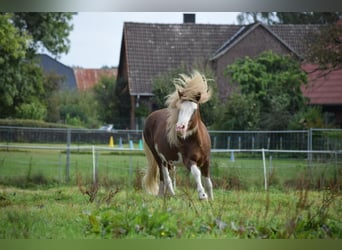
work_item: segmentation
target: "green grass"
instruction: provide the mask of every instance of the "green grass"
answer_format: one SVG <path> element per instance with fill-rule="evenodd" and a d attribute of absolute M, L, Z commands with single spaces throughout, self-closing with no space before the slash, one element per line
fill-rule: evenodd
<path fill-rule="evenodd" d="M 0 154 L 0 184 L 12 185 L 25 188 L 37 185 L 48 185 L 53 186 L 65 184 L 67 179 L 66 169 L 67 155 L 65 150 L 21 149 L 11 150 L 1 149 Z M 332 184 L 342 186 L 341 173 L 341 167 L 332 160 L 315 162 L 310 168 L 305 158 L 282 158 L 274 157 L 271 162 L 267 157 L 267 184 L 278 189 L 296 188 L 301 185 L 298 181 L 310 177 L 311 186 L 316 189 L 322 189 Z M 211 174 L 215 188 L 247 190 L 264 188 L 264 171 L 261 156 L 256 153 L 250 155 L 236 154 L 234 163 L 230 159 L 230 155 L 226 153 L 219 154 L 215 153 L 211 158 Z M 145 168 L 147 163 L 143 152 L 135 151 L 96 151 L 95 158 L 98 179 L 104 179 L 110 184 L 131 186 L 136 184 L 139 173 Z M 80 179 L 84 183 L 91 183 L 93 176 L 93 156 L 91 150 L 79 149 L 71 150 L 69 174 L 70 184 L 75 185 Z M 183 167 L 177 167 L 177 182 L 181 185 L 188 182 L 188 171 Z"/>
<path fill-rule="evenodd" d="M 248 238 L 342 238 L 342 224 L 341 219 L 342 203 L 340 194 L 328 191 L 320 192 L 304 190 L 299 191 L 281 192 L 272 189 L 268 192 L 258 191 L 235 191 L 215 190 L 215 200 L 211 202 L 202 202 L 197 199 L 197 195 L 192 188 L 178 188 L 176 197 L 160 198 L 148 195 L 139 190 L 126 189 L 114 190 L 102 187 L 98 191 L 93 202 L 89 202 L 88 196 L 79 191 L 77 187 L 62 187 L 39 190 L 26 190 L 2 186 L 0 190 L 0 238 L 13 239 L 23 238 L 38 239 L 44 238 L 61 239 L 120 238 L 172 238 L 195 239 Z"/>
<path fill-rule="evenodd" d="M 341 198 L 342 176 L 342 167 L 332 160 L 316 161 L 310 168 L 305 158 L 286 158 L 274 157 L 272 161 L 272 173 L 270 173 L 270 160 L 267 161 L 267 179 L 269 186 L 267 193 L 264 189 L 263 164 L 260 156 L 236 154 L 234 163 L 230 159 L 229 154 L 212 154 L 211 169 L 215 200 L 211 202 L 200 202 L 197 198 L 194 181 L 184 167 L 177 168 L 177 185 L 175 197 L 160 198 L 148 195 L 141 189 L 141 171 L 146 165 L 146 160 L 142 152 L 116 152 L 100 151 L 96 153 L 96 163 L 98 170 L 98 185 L 92 185 L 92 155 L 90 151 L 80 150 L 72 151 L 70 157 L 70 183 L 65 183 L 66 150 L 31 150 L 25 149 L 9 150 L 3 149 L 0 153 L 0 238 L 10 239 L 25 238 L 81 239 L 96 238 L 176 238 L 189 239 L 254 238 L 342 238 L 342 202 Z"/>

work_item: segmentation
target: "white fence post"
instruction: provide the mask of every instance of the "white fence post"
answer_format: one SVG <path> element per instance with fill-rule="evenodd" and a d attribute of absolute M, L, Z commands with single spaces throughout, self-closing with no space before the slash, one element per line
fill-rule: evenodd
<path fill-rule="evenodd" d="M 265 189 L 267 192 L 267 176 L 266 165 L 265 154 L 265 150 L 263 147 L 262 151 L 263 165 L 264 173 L 264 177 Z"/>
<path fill-rule="evenodd" d="M 93 184 L 97 183 L 96 182 L 96 167 L 95 152 L 95 147 L 96 146 L 92 145 L 92 155 L 93 171 Z"/>

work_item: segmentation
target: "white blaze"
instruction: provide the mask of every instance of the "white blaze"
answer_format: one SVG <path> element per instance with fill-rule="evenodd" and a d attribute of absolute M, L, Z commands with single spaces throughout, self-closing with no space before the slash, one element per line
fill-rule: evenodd
<path fill-rule="evenodd" d="M 194 102 L 190 101 L 185 101 L 180 104 L 180 105 L 178 117 L 178 120 L 176 124 L 176 129 L 182 136 L 184 138 L 186 137 L 186 133 L 188 126 L 188 124 L 193 114 L 197 109 L 198 108 L 198 104 Z"/>

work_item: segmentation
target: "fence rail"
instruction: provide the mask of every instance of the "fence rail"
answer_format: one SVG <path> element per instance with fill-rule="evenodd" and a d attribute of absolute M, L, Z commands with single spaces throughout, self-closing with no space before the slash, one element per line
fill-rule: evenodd
<path fill-rule="evenodd" d="M 251 150 L 264 148 L 270 150 L 342 150 L 342 129 L 309 129 L 307 130 L 275 131 L 209 131 L 213 149 L 251 149 Z M 142 135 L 142 130 L 114 130 L 109 132 L 100 130 L 90 129 L 63 129 L 41 128 L 13 127 L 0 126 L 0 143 L 28 143 L 51 144 L 94 145 L 108 145 L 111 137 L 114 143 L 118 145 L 133 143 L 136 144 L 140 142 Z"/>
<path fill-rule="evenodd" d="M 142 148 L 100 146 L 90 145 L 75 145 L 71 146 L 55 145 L 36 145 L 30 144 L 12 145 L 0 143 L 0 183 L 13 183 L 16 179 L 21 183 L 38 177 L 38 181 L 51 178 L 61 183 L 77 182 L 77 178 L 81 176 L 89 182 L 96 183 L 99 178 L 112 178 L 112 180 L 124 179 L 127 186 L 133 187 L 133 180 L 137 178 L 137 172 L 146 167 L 146 159 L 141 152 Z M 262 181 L 266 191 L 272 183 L 271 177 L 273 172 L 277 172 L 281 176 L 296 178 L 297 172 L 306 169 L 312 169 L 318 177 L 320 183 L 332 181 L 338 185 L 342 184 L 339 172 L 342 166 L 342 150 L 290 150 L 268 149 L 212 149 L 211 171 L 216 183 L 225 178 L 229 181 L 232 177 L 227 176 L 233 171 L 239 172 L 234 178 L 247 179 L 250 184 L 256 183 L 260 186 Z M 131 154 L 120 154 L 127 151 Z"/>

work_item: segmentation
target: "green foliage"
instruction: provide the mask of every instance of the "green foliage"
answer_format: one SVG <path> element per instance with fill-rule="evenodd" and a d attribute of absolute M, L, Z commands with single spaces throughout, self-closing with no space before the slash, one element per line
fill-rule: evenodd
<path fill-rule="evenodd" d="M 219 130 L 252 130 L 257 128 L 259 123 L 260 115 L 260 110 L 259 103 L 255 99 L 253 94 L 246 95 L 244 94 L 239 94 L 233 93 L 228 99 L 222 108 L 223 111 L 215 123 L 214 129 Z"/>
<path fill-rule="evenodd" d="M 330 69 L 328 70 L 336 69 L 340 69 L 342 65 L 342 45 L 341 47 L 342 39 L 342 29 L 341 24 L 332 24 L 321 28 L 320 32 L 316 34 L 310 34 L 310 36 L 307 40 L 309 41 L 308 46 L 308 52 L 306 55 L 306 59 L 310 62 L 315 63 L 319 65 L 320 69 Z"/>
<path fill-rule="evenodd" d="M 338 21 L 342 14 L 341 12 L 277 12 L 276 15 L 279 20 L 280 23 L 287 24 L 330 24 L 334 23 Z"/>
<path fill-rule="evenodd" d="M 17 117 L 23 119 L 43 120 L 45 117 L 47 112 L 45 106 L 38 102 L 32 102 L 30 103 L 25 103 L 21 105 L 16 108 Z"/>
<path fill-rule="evenodd" d="M 341 12 L 242 12 L 238 15 L 237 19 L 240 24 L 245 23 L 257 22 L 257 21 L 269 24 L 275 24 L 279 23 L 284 24 L 330 24 L 334 23 L 338 21 L 342 14 Z"/>
<path fill-rule="evenodd" d="M 40 120 L 22 119 L 0 119 L 0 126 L 6 126 L 23 127 L 27 127 L 46 128 L 76 128 L 74 127 L 69 125 L 57 123 L 51 123 Z"/>
<path fill-rule="evenodd" d="M 147 117 L 150 111 L 149 110 L 148 106 L 145 104 L 139 104 L 139 106 L 135 108 L 135 116 L 138 117 Z"/>
<path fill-rule="evenodd" d="M 2 118 L 11 116 L 14 117 L 23 115 L 23 105 L 27 108 L 33 100 L 36 104 L 36 106 L 41 106 L 39 99 L 44 92 L 42 81 L 42 73 L 39 67 L 34 62 L 32 58 L 27 57 L 27 43 L 31 38 L 25 33 L 22 34 L 10 23 L 11 15 L 2 14 L 0 17 L 0 88 L 0 113 Z M 20 111 L 20 114 L 15 113 Z"/>
<path fill-rule="evenodd" d="M 302 239 L 337 238 L 341 237 L 341 223 L 338 223 L 338 216 L 332 215 L 331 210 L 337 211 L 334 203 L 336 199 L 336 193 L 323 192 L 322 194 L 306 194 L 306 190 L 299 191 L 297 195 L 290 193 L 285 194 L 275 191 L 270 191 L 263 194 L 255 192 L 248 193 L 233 191 L 229 194 L 218 191 L 216 201 L 211 204 L 194 200 L 192 195 L 183 189 L 183 193 L 180 199 L 157 199 L 153 197 L 142 198 L 139 194 L 128 193 L 124 202 L 119 205 L 98 209 L 88 216 L 89 220 L 88 233 L 101 238 L 146 238 L 150 239 L 171 238 L 191 239 L 216 238 L 247 238 L 258 239 L 262 238 L 273 239 Z M 118 205 L 121 199 L 119 195 L 114 203 Z M 318 201 L 322 196 L 322 202 Z"/>
<path fill-rule="evenodd" d="M 114 77 L 104 77 L 100 79 L 99 83 L 95 85 L 93 90 L 94 92 L 94 96 L 99 109 L 102 112 L 99 112 L 99 121 L 100 119 L 103 123 L 107 123 L 109 124 L 114 123 L 115 117 L 117 117 L 119 112 L 118 109 L 118 104 L 117 97 L 115 92 L 116 86 L 116 81 Z"/>
<path fill-rule="evenodd" d="M 245 117 L 241 116 L 243 110 L 239 110 L 241 119 L 238 124 L 246 123 L 245 129 L 283 130 L 287 128 L 289 119 L 306 104 L 306 100 L 302 94 L 301 87 L 307 80 L 306 75 L 300 68 L 299 63 L 289 56 L 280 56 L 269 51 L 261 53 L 258 57 L 254 59 L 247 57 L 238 60 L 234 63 L 228 66 L 225 73 L 230 75 L 233 81 L 238 83 L 241 91 L 241 98 L 251 99 L 249 109 L 254 106 L 259 108 L 260 116 L 258 119 L 254 117 L 250 122 L 254 127 L 248 125 L 248 121 L 244 121 Z M 247 105 L 241 106 L 248 109 Z M 250 111 L 246 110 L 244 112 L 250 113 Z M 255 123 L 259 120 L 259 124 Z M 233 115 L 236 115 L 236 111 Z M 240 119 L 240 117 L 235 118 Z"/>
<path fill-rule="evenodd" d="M 324 115 L 322 111 L 322 108 L 318 107 L 306 107 L 301 110 L 294 115 L 289 122 L 289 129 L 297 130 L 312 128 L 326 128 L 327 126 L 331 126 L 324 121 Z"/>
<path fill-rule="evenodd" d="M 91 91 L 87 91 L 81 92 L 76 90 L 72 91 L 59 91 L 59 106 L 60 118 L 67 124 L 77 126 L 82 126 L 90 128 L 97 128 L 100 124 L 98 118 L 99 111 L 96 100 L 93 93 Z"/>
<path fill-rule="evenodd" d="M 156 109 L 161 109 L 166 107 L 165 103 L 167 96 L 174 92 L 175 88 L 173 82 L 174 79 L 179 77 L 180 74 L 184 74 L 187 70 L 185 65 L 182 63 L 179 67 L 169 72 L 162 74 L 158 76 L 153 79 L 152 84 L 152 91 L 153 95 L 152 99 L 153 105 Z"/>
<path fill-rule="evenodd" d="M 30 45 L 30 50 L 36 51 L 39 47 L 43 46 L 51 53 L 55 55 L 68 52 L 70 46 L 70 42 L 68 37 L 73 27 L 70 23 L 74 13 L 50 12 L 18 12 L 13 14 L 13 24 L 23 33 L 28 33 L 32 38 Z"/>
<path fill-rule="evenodd" d="M 38 48 L 44 47 L 53 54 L 57 55 L 68 51 L 69 46 L 68 35 L 72 28 L 69 22 L 74 14 L 66 13 L 1 13 L 0 18 L 0 116 L 2 118 L 16 118 L 45 119 L 47 111 L 53 110 L 52 105 L 49 106 L 49 100 L 52 95 L 54 85 L 50 85 L 51 81 L 47 79 L 43 79 L 43 75 L 42 71 L 35 60 L 35 53 Z M 49 114 L 48 120 L 58 120 L 55 115 L 53 119 Z"/>

